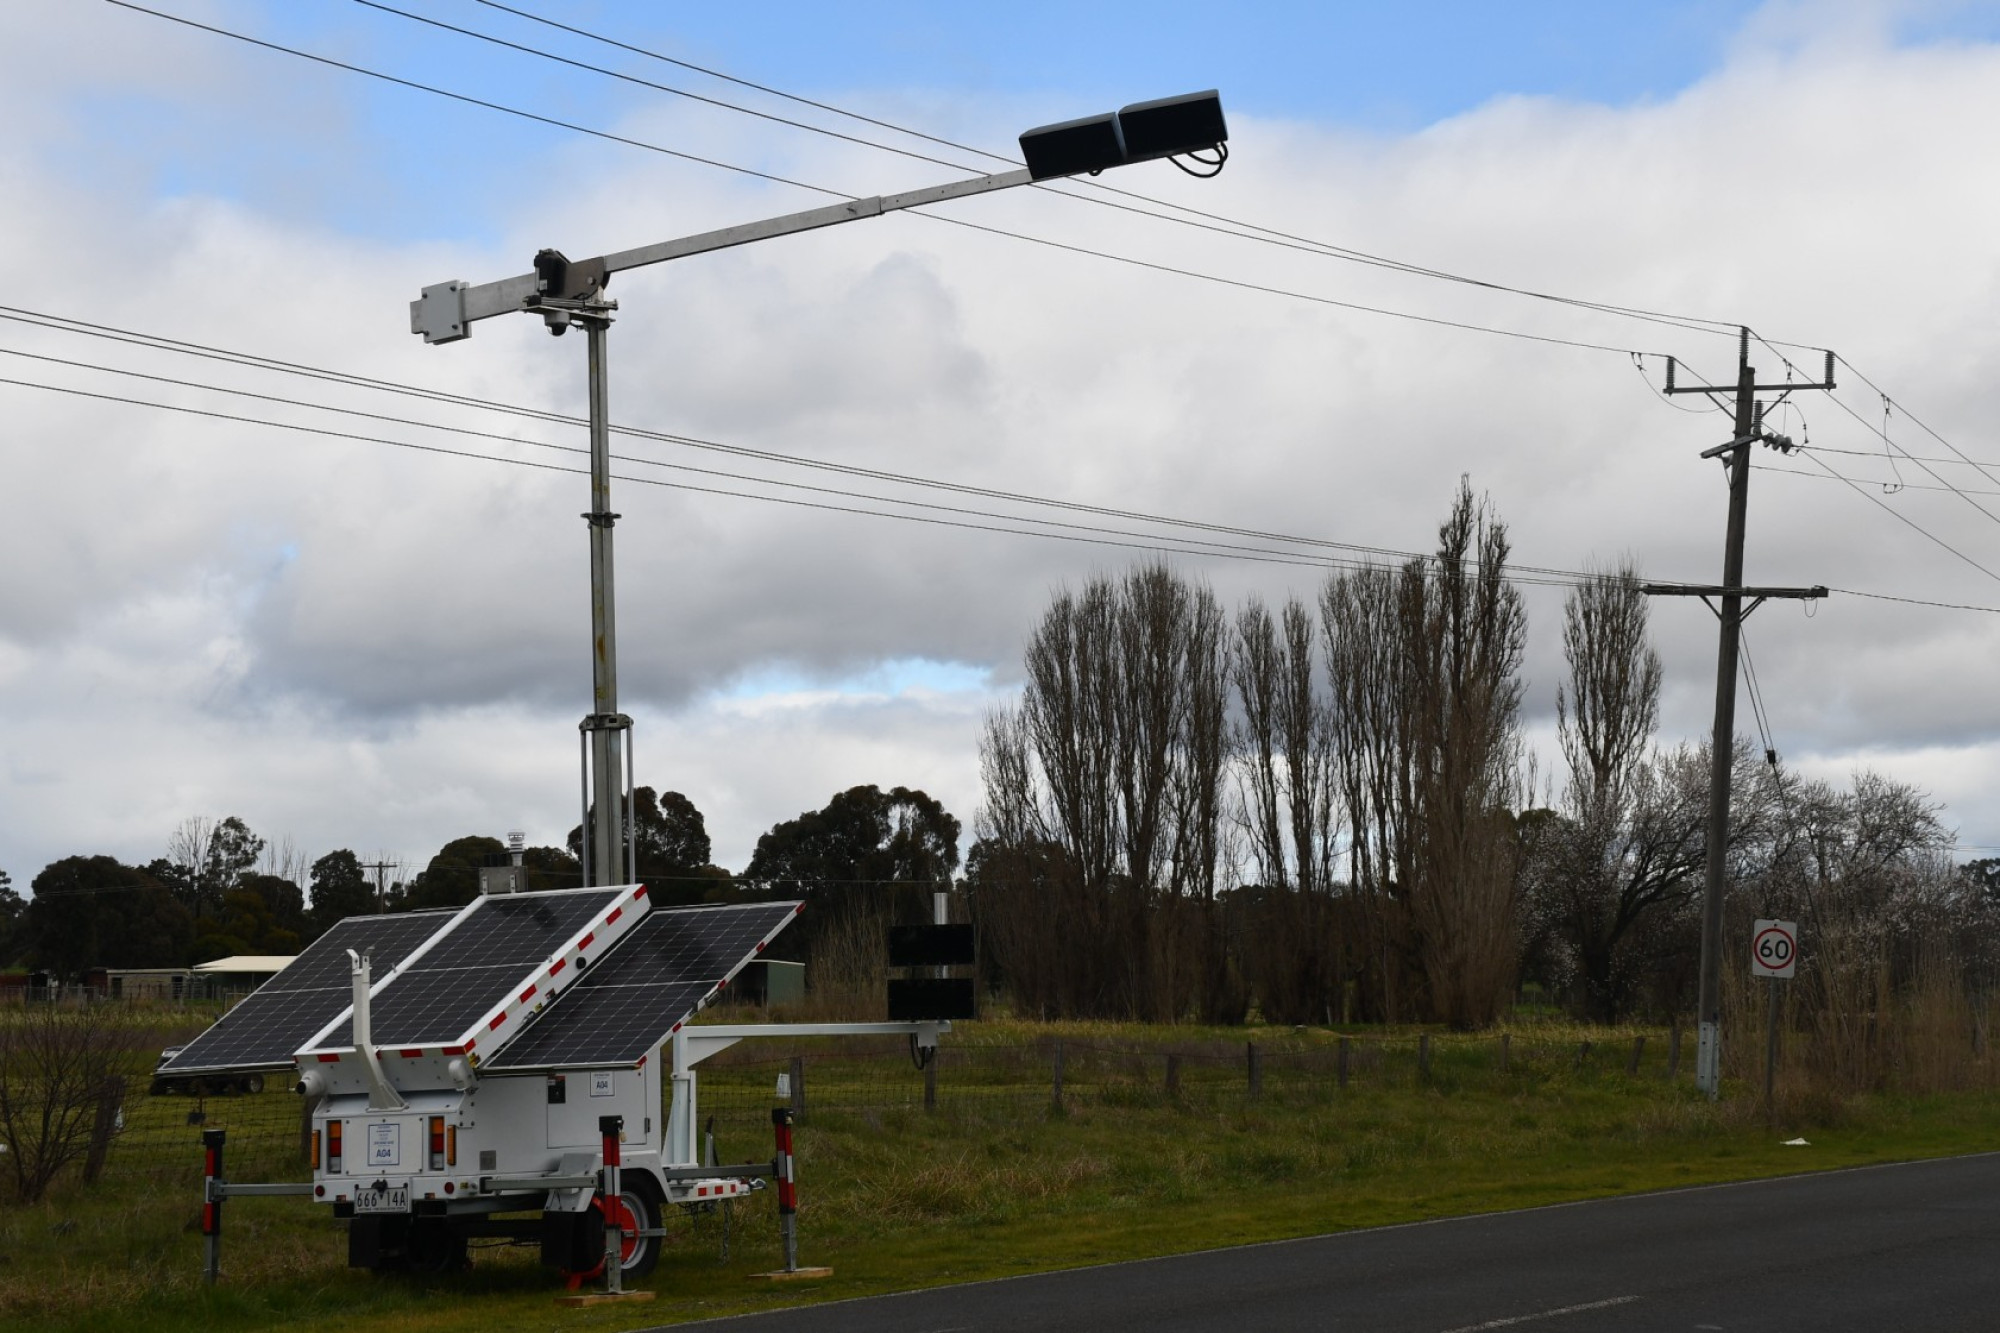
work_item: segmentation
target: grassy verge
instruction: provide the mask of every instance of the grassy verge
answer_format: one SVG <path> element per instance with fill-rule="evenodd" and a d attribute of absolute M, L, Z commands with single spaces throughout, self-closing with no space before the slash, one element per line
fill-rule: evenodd
<path fill-rule="evenodd" d="M 995 1095 L 948 1098 L 935 1114 L 914 1106 L 813 1110 L 799 1136 L 804 1261 L 833 1265 L 836 1276 L 812 1289 L 759 1287 L 748 1276 L 778 1264 L 775 1220 L 768 1196 L 736 1210 L 729 1262 L 720 1262 L 721 1216 L 674 1217 L 677 1236 L 653 1279 L 657 1303 L 615 1310 L 567 1311 L 553 1306 L 557 1284 L 527 1250 L 478 1250 L 473 1272 L 442 1279 L 385 1279 L 345 1269 L 344 1231 L 303 1200 L 242 1200 L 229 1205 L 222 1286 L 203 1289 L 193 1189 L 115 1182 L 0 1212 L 0 1325 L 55 1330 L 132 1326 L 217 1333 L 246 1328 L 469 1330 L 499 1327 L 608 1329 L 1127 1258 L 1683 1185 L 2000 1147 L 2000 1101 L 1988 1093 L 1803 1099 L 1773 1128 L 1742 1089 L 1717 1107 L 1650 1071 L 1631 1078 L 1621 1060 L 1516 1059 L 1506 1073 L 1441 1045 L 1429 1076 L 1383 1073 L 1344 1089 L 1272 1080 L 1256 1101 L 1237 1083 L 1188 1075 L 1179 1098 L 1146 1080 L 1078 1079 L 1063 1112 L 1053 1111 L 1040 1085 L 990 1088 Z M 769 1142 L 747 1116 L 724 1125 L 723 1160 L 768 1156 Z M 1242 1032 L 1216 1036 L 1241 1049 Z M 1782 1146 L 1802 1132 L 1811 1147 Z"/>

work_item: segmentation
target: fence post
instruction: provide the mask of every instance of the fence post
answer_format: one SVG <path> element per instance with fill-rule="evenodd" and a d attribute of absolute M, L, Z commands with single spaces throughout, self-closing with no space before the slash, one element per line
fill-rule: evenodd
<path fill-rule="evenodd" d="M 1631 1053 L 1628 1064 L 1628 1074 L 1634 1076 L 1638 1074 L 1647 1038 L 1643 1035 L 1637 1035 L 1634 1039 Z"/>
<path fill-rule="evenodd" d="M 1682 1039 L 1682 1031 L 1679 1018 L 1675 1017 L 1671 1022 L 1669 1056 L 1666 1077 L 1670 1082 L 1676 1078 L 1681 1057 Z"/>
<path fill-rule="evenodd" d="M 1181 1055 L 1174 1053 L 1169 1053 L 1166 1058 L 1166 1092 L 1169 1097 L 1178 1097 L 1180 1090 Z"/>
<path fill-rule="evenodd" d="M 783 1271 L 789 1273 L 798 1271 L 797 1255 L 796 1214 L 797 1209 L 792 1127 L 794 1116 L 788 1107 L 773 1108 L 772 1117 L 775 1135 L 778 1201 L 784 1266 Z"/>
<path fill-rule="evenodd" d="M 1499 1071 L 1504 1074 L 1510 1071 L 1510 1050 L 1511 1034 L 1502 1034 L 1499 1039 Z"/>
<path fill-rule="evenodd" d="M 794 1120 L 801 1122 L 806 1118 L 805 1062 L 803 1056 L 795 1055 L 791 1057 L 789 1071 L 790 1107 Z"/>
<path fill-rule="evenodd" d="M 1418 1070 L 1420 1078 L 1428 1079 L 1431 1068 L 1430 1033 L 1420 1034 L 1418 1050 Z"/>
<path fill-rule="evenodd" d="M 1053 1108 L 1058 1111 L 1062 1110 L 1064 1105 L 1064 1043 L 1062 1038 L 1058 1037 L 1053 1040 L 1052 1060 L 1053 1072 L 1053 1091 L 1052 1098 Z"/>
<path fill-rule="evenodd" d="M 1593 1044 L 1587 1040 L 1579 1042 L 1576 1055 L 1576 1068 L 1581 1070 L 1587 1061 Z"/>
<path fill-rule="evenodd" d="M 1337 1050 L 1337 1086 L 1343 1090 L 1348 1086 L 1350 1071 L 1350 1039 L 1346 1036 L 1341 1036 L 1338 1041 Z"/>
<path fill-rule="evenodd" d="M 126 1082 L 124 1075 L 110 1075 L 100 1086 L 94 1121 L 82 1177 L 84 1184 L 94 1184 L 99 1178 L 113 1140 L 120 1127 L 122 1105 Z"/>
<path fill-rule="evenodd" d="M 213 1286 L 219 1275 L 222 1200 L 217 1187 L 224 1178 L 224 1151 L 226 1129 L 203 1130 L 202 1141 L 204 1152 L 204 1182 L 203 1205 L 200 1218 L 205 1250 L 204 1276 L 207 1284 Z"/>
<path fill-rule="evenodd" d="M 1252 1098 L 1260 1097 L 1262 1089 L 1262 1072 L 1259 1048 L 1255 1042 L 1249 1042 L 1246 1050 L 1247 1066 L 1248 1094 Z"/>
<path fill-rule="evenodd" d="M 930 1057 L 926 1062 L 924 1068 L 924 1105 L 927 1112 L 935 1111 L 937 1104 L 937 1066 L 938 1052 L 934 1047 Z"/>

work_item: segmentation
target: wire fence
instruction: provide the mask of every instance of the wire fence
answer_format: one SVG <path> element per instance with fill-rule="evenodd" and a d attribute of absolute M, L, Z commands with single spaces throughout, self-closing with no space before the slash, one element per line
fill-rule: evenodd
<path fill-rule="evenodd" d="M 1310 1035 L 1257 1042 L 1218 1040 L 1127 1042 L 1064 1036 L 1009 1041 L 949 1040 L 921 1067 L 902 1038 L 804 1038 L 773 1053 L 769 1042 L 726 1050 L 699 1066 L 698 1118 L 714 1125 L 722 1160 L 748 1160 L 768 1149 L 771 1107 L 787 1102 L 805 1125 L 816 1115 L 930 1111 L 967 1117 L 1016 1118 L 1082 1109 L 1327 1101 L 1351 1090 L 1517 1088 L 1553 1079 L 1674 1078 L 1685 1072 L 1677 1031 L 1570 1040 L 1523 1034 Z M 201 1172 L 201 1130 L 228 1129 L 228 1175 L 238 1180 L 301 1180 L 309 1174 L 307 1104 L 272 1075 L 260 1091 L 202 1095 L 176 1090 L 153 1093 L 147 1077 L 132 1078 L 122 1101 L 112 1107 L 97 1180 L 196 1190 Z"/>
<path fill-rule="evenodd" d="M 1140 1043 L 1053 1036 L 1025 1042 L 947 1044 L 921 1069 L 903 1042 L 879 1039 L 818 1039 L 784 1053 L 726 1051 L 701 1066 L 698 1114 L 731 1142 L 767 1133 L 771 1106 L 789 1103 L 801 1123 L 810 1124 L 814 1115 L 925 1111 L 971 1116 L 1015 1117 L 1089 1108 L 1104 1109 L 1267 1102 L 1287 1104 L 1332 1100 L 1353 1089 L 1507 1089 L 1560 1079 L 1675 1079 L 1685 1072 L 1678 1030 L 1576 1040 L 1514 1034 L 1470 1036 L 1440 1034 L 1341 1036 L 1258 1042 L 1222 1040 Z"/>

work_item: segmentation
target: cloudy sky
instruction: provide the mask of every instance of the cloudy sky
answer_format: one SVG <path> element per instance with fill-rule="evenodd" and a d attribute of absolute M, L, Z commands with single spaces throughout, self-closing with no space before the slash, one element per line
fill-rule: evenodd
<path fill-rule="evenodd" d="M 1798 770 L 1839 779 L 1865 763 L 1942 799 L 1969 857 L 2000 843 L 2000 377 L 2000 178 L 1987 168 L 2000 107 L 2000 5 L 1939 3 L 1238 5 L 519 4 L 631 50 L 469 0 L 399 0 L 396 8 L 530 48 L 516 51 L 351 0 L 146 0 L 214 32 L 98 0 L 0 0 L 0 232 L 8 242 L 0 359 L 0 865 L 22 885 L 59 855 L 151 859 L 185 816 L 234 814 L 310 856 L 342 845 L 419 864 L 450 837 L 518 828 L 551 842 L 576 821 L 576 721 L 590 702 L 581 429 L 583 343 L 509 316 L 443 348 L 410 336 L 406 305 L 425 284 L 518 274 L 544 245 L 579 257 L 994 168 L 1021 128 L 1198 87 L 1222 89 L 1234 151 L 1215 181 L 1153 163 L 1057 191 L 1020 190 L 621 275 L 611 348 L 613 421 L 729 449 L 621 435 L 615 496 L 624 705 L 636 718 L 640 781 L 686 792 L 707 815 L 719 862 L 740 868 L 761 831 L 854 783 L 921 785 L 971 822 L 980 718 L 1015 690 L 1022 639 L 1051 591 L 1161 549 L 1225 598 L 1311 596 L 1336 542 L 1405 552 L 1429 547 L 1461 472 L 1493 500 L 1525 565 L 1569 571 L 1630 556 L 1653 579 L 1719 578 L 1724 478 L 1699 452 L 1727 437 L 1722 415 L 1656 394 L 1667 354 L 1711 382 L 1733 376 L 1736 321 L 1752 326 L 1759 378 L 1811 377 L 1826 346 L 1843 357 L 1836 393 L 1801 393 L 1775 423 L 1810 449 L 1762 456 L 1752 482 L 1748 579 L 1849 589 L 1818 605 L 1768 604 L 1747 631 L 1775 745 Z M 1666 669 L 1665 740 L 1704 732 L 1713 695 L 1714 621 L 1695 601 L 1655 608 Z M 1559 657 L 1559 589 L 1531 587 L 1530 734 L 1547 743 Z M 1268 533 L 1241 537 L 911 484 L 917 478 Z M 1353 254 L 1674 317 L 1637 319 L 1355 261 Z M 563 128 L 243 42 L 230 32 L 583 128 Z M 845 140 L 546 59 L 543 52 L 848 136 Z M 468 404 L 356 385 L 349 376 L 463 396 Z M 817 106 L 655 59 L 684 60 Z"/>

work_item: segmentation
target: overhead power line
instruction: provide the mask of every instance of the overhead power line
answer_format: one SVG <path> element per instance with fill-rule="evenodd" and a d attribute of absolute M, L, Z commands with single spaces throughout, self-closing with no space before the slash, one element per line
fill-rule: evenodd
<path fill-rule="evenodd" d="M 1421 553 L 1062 499 L 811 458 L 678 434 L 613 424 L 614 433 L 774 463 L 1036 507 L 1341 552 L 1400 561 L 1430 558 Z M 233 364 L 271 368 L 333 382 L 571 426 L 586 425 L 584 419 L 550 411 L 453 394 L 282 362 L 270 362 L 246 353 L 165 340 L 131 331 L 78 322 L 0 305 L 0 319 L 14 318 L 47 329 L 75 322 L 77 332 L 110 335 L 121 341 L 208 356 Z M 290 405 L 516 443 L 537 444 L 512 436 L 297 400 L 48 356 L 0 348 L 2 353 Z M 1512 564 L 1514 572 L 1569 583 L 1585 576 L 1575 570 Z M 622 460 L 660 466 L 681 466 L 620 455 Z M 763 481 L 734 474 L 716 474 L 734 479 Z M 913 504 L 920 502 L 892 499 L 887 503 Z M 797 485 L 776 480 L 768 484 Z"/>
<path fill-rule="evenodd" d="M 1306 567 L 1353 568 L 1375 563 L 1361 556 L 1397 561 L 1433 558 L 1421 553 L 1052 498 L 810 458 L 639 427 L 613 425 L 616 434 L 786 465 L 1071 512 L 1347 553 L 1343 556 L 1289 561 Z M 23 308 L 0 305 L 0 319 L 258 370 L 559 425 L 582 426 L 584 419 L 558 412 L 302 364 Z M 577 450 L 495 432 L 370 412 L 9 349 L 0 350 L 33 359 L 367 419 L 568 452 Z M 451 450 L 343 432 L 297 427 L 311 433 L 569 473 L 578 470 L 462 450 Z M 2000 614 L 2000 608 L 1836 587 L 1835 591 L 1864 598 L 1944 609 Z M 1510 576 L 1527 585 L 1564 586 L 1586 577 L 1581 571 L 1512 564 Z M 689 468 L 695 472 L 758 484 L 797 487 L 797 483 Z M 1139 549 L 1173 551 L 1174 537 L 1159 535 L 1129 545 Z M 900 498 L 868 496 L 828 489 L 828 494 L 913 507 L 922 503 Z M 974 529 L 1043 537 L 1059 534 L 965 523 Z M 780 499 L 688 485 L 680 489 L 751 499 Z M 987 515 L 1005 521 L 1049 526 L 1052 521 L 1023 515 Z M 1183 554 L 1225 555 L 1211 542 L 1183 547 Z M 620 460 L 647 466 L 683 466 L 621 454 Z M 840 511 L 906 519 L 913 516 L 847 508 Z M 246 424 L 269 424 L 285 430 L 295 427 L 245 418 Z M 632 479 L 642 484 L 673 485 L 642 477 Z M 143 406 L 145 401 L 98 395 Z M 10 381 L 28 387 L 46 387 L 30 381 Z"/>
<path fill-rule="evenodd" d="M 697 493 L 977 531 L 1047 538 L 1103 546 L 1323 569 L 1373 568 L 1377 562 L 1346 556 L 1319 556 L 1162 534 L 1150 534 L 1025 515 L 1013 515 L 720 472 L 618 454 L 621 462 L 676 469 L 748 483 L 933 511 L 922 515 L 619 474 L 615 480 Z M 588 475 L 587 469 L 396 439 L 0 376 L 1 384 L 215 420 L 551 472 Z M 1534 574 L 1515 569 L 1503 577 L 1518 585 L 1565 586 L 1575 579 Z M 516 444 L 582 455 L 588 450 L 514 438 Z M 1422 553 L 1394 553 L 1406 559 L 1434 560 Z M 451 430 L 431 423 L 405 421 L 400 424 Z"/>
<path fill-rule="evenodd" d="M 1043 184 L 1036 187 L 1048 193 L 1252 241 L 1430 279 L 1710 334 L 1734 336 L 1739 321 L 1717 320 L 1561 295 L 1474 277 L 1327 242 L 1148 195 L 1101 180 L 1080 178 L 1070 183 L 1087 188 L 1088 194 Z M 699 65 L 493 0 L 477 0 L 486 7 L 592 41 L 828 113 L 1009 166 L 1022 166 L 1020 158 L 958 142 Z M 399 10 L 375 0 L 355 0 L 359 4 L 548 59 L 800 129 L 924 161 L 956 166 L 932 155 L 869 140 L 586 64 L 560 55 Z M 1179 214 L 1172 217 L 1119 205 L 1105 195 L 1121 197 Z"/>
<path fill-rule="evenodd" d="M 981 223 L 922 209 L 911 209 L 905 215 L 1147 271 L 1359 313 L 1537 343 L 1632 356 L 1641 352 L 1637 349 L 1579 338 L 1570 338 L 1429 315 L 1309 293 L 1140 258 Z M 603 130 L 410 79 L 140 5 L 130 0 L 105 0 L 109 4 L 275 52 L 435 96 L 693 163 L 845 200 L 857 199 L 858 195 Z"/>

